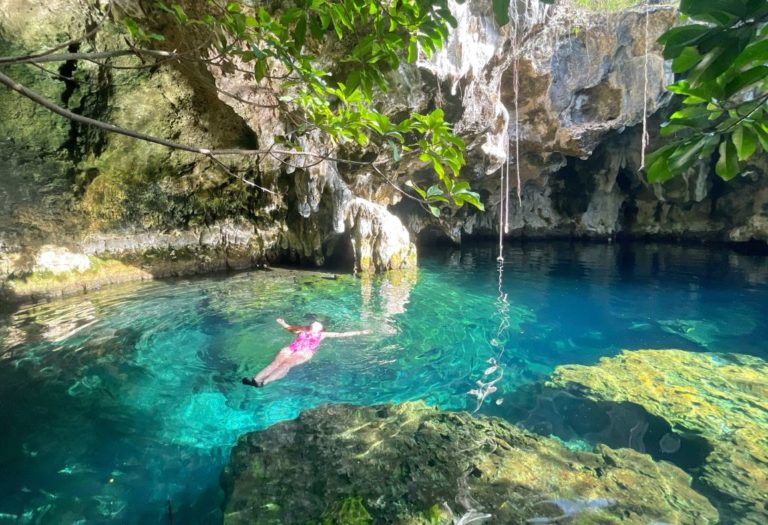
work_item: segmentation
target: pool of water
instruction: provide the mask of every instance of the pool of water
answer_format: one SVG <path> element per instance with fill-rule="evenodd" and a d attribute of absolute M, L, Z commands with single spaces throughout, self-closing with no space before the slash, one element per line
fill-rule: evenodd
<path fill-rule="evenodd" d="M 0 317 L 0 523 L 109 523 L 216 523 L 221 521 L 219 475 L 237 436 L 295 416 L 302 410 L 326 403 L 366 404 L 421 399 L 445 408 L 492 412 L 524 385 L 544 379 L 558 364 L 591 362 L 624 349 L 665 348 L 746 353 L 768 358 L 768 258 L 675 246 L 599 245 L 533 243 L 508 247 L 500 272 L 493 246 L 473 246 L 422 256 L 419 271 L 367 278 L 281 270 L 120 286 L 81 296 L 23 308 Z M 325 341 L 313 361 L 292 370 L 286 378 L 259 390 L 241 385 L 240 378 L 260 370 L 292 337 L 275 323 L 277 316 L 299 325 L 307 314 L 320 314 L 333 332 L 371 328 L 373 335 Z"/>

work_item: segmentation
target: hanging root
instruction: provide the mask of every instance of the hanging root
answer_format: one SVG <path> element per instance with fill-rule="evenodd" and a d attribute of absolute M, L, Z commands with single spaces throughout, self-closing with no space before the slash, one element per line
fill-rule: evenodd
<path fill-rule="evenodd" d="M 644 47 L 644 79 L 643 102 L 642 130 L 641 147 L 641 161 L 640 170 L 645 169 L 645 165 L 646 151 L 649 138 L 647 121 L 648 105 L 648 90 L 649 84 L 648 65 L 649 47 L 648 43 L 649 37 L 649 15 L 650 9 L 649 4 L 649 0 L 645 0 L 645 24 Z"/>

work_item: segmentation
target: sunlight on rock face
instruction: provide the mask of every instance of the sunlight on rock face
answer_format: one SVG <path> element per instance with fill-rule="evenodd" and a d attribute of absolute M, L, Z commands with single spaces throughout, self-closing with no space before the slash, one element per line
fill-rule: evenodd
<path fill-rule="evenodd" d="M 88 270 L 91 266 L 89 258 L 85 255 L 80 253 L 72 253 L 68 249 L 58 246 L 48 245 L 41 248 L 35 258 L 33 271 L 38 272 L 51 272 L 55 274 L 72 271 L 78 271 L 80 272 Z"/>
<path fill-rule="evenodd" d="M 554 523 L 567 518 L 594 518 L 596 522 L 646 525 L 656 519 L 690 525 L 715 524 L 718 512 L 700 495 L 690 489 L 690 478 L 670 463 L 654 463 L 649 457 L 627 449 L 613 451 L 603 446 L 593 453 L 568 451 L 554 439 L 533 435 L 496 418 L 475 418 L 465 413 L 442 412 L 419 403 L 362 407 L 330 405 L 303 412 L 299 418 L 242 437 L 235 448 L 225 474 L 225 524 L 249 523 L 258 512 L 260 518 L 277 523 L 301 523 L 320 518 L 325 510 L 348 497 L 357 497 L 377 523 L 421 523 L 419 516 L 429 515 L 434 505 L 449 502 L 450 514 L 483 514 L 499 523 Z M 268 502 L 277 504 L 266 512 L 262 510 Z M 322 485 L 315 483 L 318 475 L 322 476 Z"/>
<path fill-rule="evenodd" d="M 360 198 L 354 198 L 348 204 L 345 212 L 347 228 L 350 232 L 356 260 L 354 269 L 365 272 L 393 270 L 414 267 L 416 263 L 416 247 L 411 241 L 407 230 L 399 219 L 384 207 Z"/>

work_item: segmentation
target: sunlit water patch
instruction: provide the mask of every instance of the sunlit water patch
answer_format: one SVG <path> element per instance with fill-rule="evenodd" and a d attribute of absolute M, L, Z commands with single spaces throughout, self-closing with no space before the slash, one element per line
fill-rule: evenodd
<path fill-rule="evenodd" d="M 499 407 L 523 385 L 544 379 L 559 363 L 592 363 L 623 348 L 674 348 L 746 353 L 767 357 L 768 268 L 764 258 L 738 256 L 730 252 L 680 248 L 555 244 L 533 244 L 508 248 L 500 275 L 493 247 L 474 247 L 423 257 L 419 271 L 364 279 L 295 271 L 249 272 L 224 277 L 156 282 L 122 287 L 21 309 L 0 319 L 0 522 L 16 522 L 215 523 L 221 520 L 219 474 L 238 435 L 296 416 L 302 410 L 328 402 L 364 404 L 421 399 L 445 408 L 500 412 Z M 298 325 L 308 313 L 326 317 L 330 331 L 373 329 L 371 336 L 325 341 L 312 362 L 293 369 L 285 379 L 259 390 L 241 385 L 240 378 L 257 372 L 292 338 L 274 322 L 278 316 Z"/>

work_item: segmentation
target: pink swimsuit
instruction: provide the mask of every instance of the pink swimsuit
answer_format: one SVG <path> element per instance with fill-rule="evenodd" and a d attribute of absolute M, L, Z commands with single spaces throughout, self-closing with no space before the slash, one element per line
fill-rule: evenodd
<path fill-rule="evenodd" d="M 319 346 L 324 336 L 323 332 L 299 332 L 294 341 L 289 345 L 289 349 L 293 352 L 306 351 L 315 352 Z"/>

